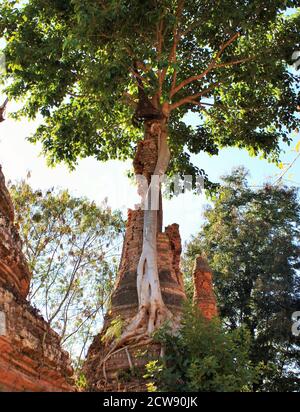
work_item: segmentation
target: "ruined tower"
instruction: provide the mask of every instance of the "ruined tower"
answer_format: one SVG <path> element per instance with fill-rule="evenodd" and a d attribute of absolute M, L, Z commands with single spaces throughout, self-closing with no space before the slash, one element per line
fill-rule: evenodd
<path fill-rule="evenodd" d="M 213 288 L 213 275 L 205 256 L 200 256 L 196 258 L 193 276 L 194 290 L 194 302 L 198 307 L 203 315 L 206 319 L 210 320 L 218 315 L 217 307 L 216 303 L 216 299 Z"/>
<path fill-rule="evenodd" d="M 157 358 L 160 353 L 160 347 L 152 343 L 145 348 L 139 346 L 121 349 L 111 356 L 105 364 L 105 371 L 103 361 L 106 349 L 102 339 L 112 320 L 119 318 L 126 321 L 136 315 L 138 308 L 137 281 L 137 268 L 142 249 L 143 239 L 143 228 L 144 214 L 143 210 L 129 210 L 124 245 L 116 284 L 111 301 L 111 308 L 105 319 L 103 330 L 94 340 L 90 348 L 84 370 L 91 389 L 96 390 L 125 390 L 132 391 L 144 389 L 139 381 L 132 381 L 124 385 L 120 382 L 120 375 L 125 371 L 133 367 L 143 366 L 148 358 Z M 157 253 L 159 278 L 164 302 L 175 318 L 180 316 L 182 304 L 186 297 L 183 283 L 182 274 L 179 267 L 181 250 L 181 242 L 178 225 L 174 224 L 167 227 L 162 232 L 161 221 L 157 236 Z M 144 175 L 149 181 L 157 161 L 157 135 L 148 129 L 147 138 L 139 143 L 134 163 L 135 174 Z M 146 359 L 137 355 L 145 350 L 147 349 Z M 146 128 L 150 126 L 146 123 Z"/>
<path fill-rule="evenodd" d="M 132 374 L 126 373 L 126 380 L 122 379 L 123 374 L 137 369 L 142 370 L 149 359 L 158 359 L 161 353 L 161 346 L 150 340 L 148 344 L 136 344 L 124 345 L 120 347 L 110 355 L 109 348 L 105 341 L 105 337 L 109 328 L 117 321 L 128 323 L 138 313 L 137 270 L 143 246 L 144 210 L 138 209 L 136 210 L 129 210 L 125 237 L 120 265 L 114 292 L 111 301 L 111 307 L 105 318 L 103 328 L 100 334 L 96 336 L 89 350 L 84 370 L 90 389 L 96 391 L 132 391 L 145 390 L 145 382 L 140 378 L 132 379 Z M 182 311 L 182 305 L 186 298 L 182 274 L 180 269 L 181 243 L 178 224 L 173 224 L 162 230 L 162 208 L 160 208 L 156 244 L 157 250 L 158 272 L 163 301 L 167 308 L 172 314 L 175 325 L 179 325 Z M 136 174 L 145 176 L 149 185 L 157 160 L 159 136 L 157 136 L 155 127 L 151 126 L 151 122 L 145 122 L 145 138 L 138 145 L 133 165 Z M 212 287 L 212 273 L 204 264 L 203 258 L 198 258 L 195 273 L 196 301 L 203 314 L 207 319 L 211 319 L 217 312 Z"/>
<path fill-rule="evenodd" d="M 138 302 L 136 282 L 136 271 L 141 248 L 141 239 L 143 227 L 143 219 L 141 211 L 128 211 L 128 219 L 122 258 L 116 286 L 112 297 L 111 308 L 105 319 L 104 327 L 101 333 L 96 336 L 90 348 L 85 366 L 85 373 L 92 390 L 122 390 L 135 391 L 144 389 L 139 380 L 130 382 L 123 386 L 119 379 L 123 372 L 133 367 L 143 366 L 147 359 L 156 358 L 160 355 L 160 346 L 152 344 L 146 348 L 148 352 L 146 358 L 137 356 L 141 351 L 142 347 L 130 348 L 116 352 L 106 363 L 104 377 L 102 361 L 105 354 L 105 347 L 101 339 L 112 320 L 120 317 L 125 320 L 132 318 L 138 311 Z M 176 316 L 180 315 L 182 303 L 185 298 L 182 276 L 179 266 L 179 262 L 181 250 L 181 242 L 177 224 L 166 227 L 165 232 L 158 233 L 157 242 L 159 275 L 164 301 L 172 313 Z"/>

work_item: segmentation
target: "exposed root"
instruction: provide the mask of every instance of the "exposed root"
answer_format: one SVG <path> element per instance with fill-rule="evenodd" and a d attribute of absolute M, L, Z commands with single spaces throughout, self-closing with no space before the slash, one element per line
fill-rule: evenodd
<path fill-rule="evenodd" d="M 108 353 L 102 361 L 100 365 L 98 366 L 102 367 L 102 371 L 105 382 L 107 382 L 106 366 L 106 362 L 114 355 L 124 350 L 126 352 L 129 365 L 130 369 L 132 369 L 133 365 L 130 354 L 128 349 L 134 349 L 140 346 L 142 346 L 150 344 L 153 340 L 152 338 L 147 339 L 135 344 L 124 346 L 118 349 L 114 348 L 108 352 Z"/>
<path fill-rule="evenodd" d="M 125 350 L 128 359 L 129 351 L 127 350 L 142 346 L 148 345 L 154 341 L 152 335 L 155 329 L 156 331 L 165 321 L 173 319 L 173 315 L 165 305 L 157 305 L 153 302 L 148 308 L 144 307 L 140 309 L 136 316 L 130 322 L 119 339 L 113 343 L 106 355 L 99 366 L 102 367 L 103 376 L 106 382 L 107 381 L 106 366 L 107 361 L 114 355 L 124 350 Z M 132 363 L 131 358 L 128 361 L 130 368 L 132 368 Z M 161 350 L 161 357 L 163 353 L 163 349 Z M 150 315 L 152 318 L 150 321 Z"/>
<path fill-rule="evenodd" d="M 131 369 L 133 369 L 133 365 L 132 360 L 130 354 L 128 350 L 128 347 L 126 347 L 125 350 L 127 357 L 130 368 Z"/>
<path fill-rule="evenodd" d="M 102 367 L 104 379 L 107 380 L 105 366 L 107 361 L 115 354 L 125 349 L 128 358 L 129 366 L 132 367 L 132 362 L 129 354 L 128 349 L 148 344 L 153 341 L 152 337 L 154 332 L 166 322 L 170 320 L 172 325 L 176 323 L 171 312 L 166 306 L 163 300 L 158 272 L 157 253 L 158 210 L 144 210 L 143 245 L 142 252 L 137 269 L 137 288 L 139 307 L 136 315 L 127 326 L 118 340 L 113 343 L 100 365 Z M 151 128 L 152 133 L 157 133 L 158 137 L 158 158 L 154 173 L 158 178 L 162 177 L 166 171 L 169 163 L 170 155 L 167 140 L 167 132 L 163 123 L 154 123 Z M 160 185 L 159 180 L 154 179 L 148 190 L 145 204 L 152 205 L 151 200 L 159 198 L 160 190 Z"/>
<path fill-rule="evenodd" d="M 152 338 L 153 331 L 158 329 L 163 323 L 169 320 L 174 320 L 172 314 L 165 305 L 156 305 L 153 301 L 149 308 L 144 307 L 140 309 L 136 316 L 132 320 L 124 331 L 121 337 L 117 341 L 113 343 L 106 355 L 99 366 L 102 367 L 103 377 L 107 383 L 106 364 L 109 359 L 116 354 L 124 350 L 127 355 L 129 367 L 132 369 L 133 366 L 129 351 L 129 349 L 133 349 L 140 346 L 145 346 L 153 342 L 153 336 Z M 163 358 L 164 352 L 163 346 L 159 355 Z M 152 320 L 150 320 L 150 316 L 152 316 Z"/>

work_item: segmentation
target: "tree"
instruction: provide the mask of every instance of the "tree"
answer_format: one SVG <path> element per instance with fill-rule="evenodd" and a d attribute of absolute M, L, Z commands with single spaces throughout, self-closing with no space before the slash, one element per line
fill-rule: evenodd
<path fill-rule="evenodd" d="M 267 185 L 257 189 L 249 187 L 247 183 L 247 172 L 243 169 L 235 169 L 232 174 L 224 177 L 222 186 L 213 203 L 213 208 L 208 208 L 205 214 L 206 221 L 199 235 L 188 245 L 186 267 L 191 266 L 191 259 L 199 253 L 205 252 L 214 272 L 214 281 L 220 315 L 224 322 L 231 331 L 245 324 L 252 335 L 251 358 L 256 365 L 261 362 L 265 365 L 261 378 L 256 386 L 256 390 L 287 391 L 299 390 L 300 369 L 299 339 L 292 334 L 292 314 L 300 308 L 300 279 L 299 275 L 300 261 L 300 209 L 297 189 Z"/>
<path fill-rule="evenodd" d="M 33 305 L 40 310 L 51 327 L 60 334 L 63 347 L 69 351 L 76 367 L 79 367 L 89 344 L 103 320 L 103 315 L 109 304 L 109 299 L 114 283 L 121 243 L 123 238 L 124 223 L 119 212 L 112 212 L 105 202 L 100 207 L 84 198 L 74 198 L 66 190 L 58 191 L 51 189 L 47 191 L 33 190 L 26 181 L 9 186 L 15 208 L 15 220 L 23 240 L 23 249 L 33 275 L 28 298 Z"/>
<path fill-rule="evenodd" d="M 160 329 L 155 336 L 156 341 L 160 342 L 165 349 L 165 356 L 161 361 L 153 360 L 146 365 L 146 372 L 144 376 L 148 381 L 148 390 L 153 391 L 159 390 L 166 392 L 240 392 L 251 391 L 259 373 L 259 367 L 254 368 L 249 358 L 250 346 L 251 341 L 248 331 L 242 328 L 231 331 L 224 330 L 219 319 L 215 318 L 212 322 L 203 317 L 198 308 L 190 304 L 185 307 L 182 319 L 182 324 L 178 334 L 174 337 L 167 328 Z"/>
<path fill-rule="evenodd" d="M 143 168 L 138 168 L 150 184 L 151 175 L 175 174 L 204 175 L 204 171 L 194 166 L 190 160 L 190 154 L 204 150 L 215 155 L 220 147 L 233 146 L 246 148 L 253 154 L 260 154 L 275 161 L 279 155 L 279 141 L 289 142 L 289 132 L 297 127 L 299 120 L 295 115 L 299 88 L 298 77 L 288 70 L 294 50 L 299 48 L 300 35 L 298 31 L 300 16 L 296 10 L 287 16 L 285 12 L 300 6 L 298 1 L 194 0 L 110 0 L 106 1 L 56 0 L 50 3 L 46 0 L 4 0 L 0 8 L 1 19 L 0 34 L 6 41 L 7 81 L 6 93 L 12 98 L 24 99 L 24 106 L 17 115 L 33 118 L 38 114 L 43 116 L 44 122 L 29 140 L 42 142 L 44 152 L 51 164 L 63 161 L 74 167 L 78 158 L 93 156 L 102 161 L 112 158 L 122 159 L 134 156 L 135 144 L 141 139 L 142 131 L 132 126 L 144 123 L 144 139 L 152 140 L 158 149 L 154 167 L 144 158 Z M 143 338 L 151 333 L 171 316 L 162 299 L 157 267 L 156 232 L 161 230 L 161 207 L 159 213 L 155 210 L 145 210 L 142 254 L 138 268 L 137 285 L 139 304 L 138 313 L 125 331 L 119 345 L 133 336 Z M 181 118 L 190 111 L 194 112 L 199 122 L 195 129 L 186 125 Z"/>

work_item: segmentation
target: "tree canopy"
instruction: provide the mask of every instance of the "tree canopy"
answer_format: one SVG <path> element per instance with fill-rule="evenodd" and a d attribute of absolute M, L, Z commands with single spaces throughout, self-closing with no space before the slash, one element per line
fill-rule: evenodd
<path fill-rule="evenodd" d="M 64 160 L 73 168 L 78 158 L 94 156 L 101 161 L 114 158 L 123 159 L 132 157 L 136 141 L 141 137 L 141 131 L 133 126 L 131 120 L 138 101 L 137 79 L 141 80 L 145 92 L 169 119 L 169 141 L 172 157 L 169 173 L 205 174 L 191 163 L 190 155 L 203 151 L 216 155 L 221 147 L 232 146 L 246 148 L 252 154 L 260 154 L 273 160 L 278 158 L 280 141 L 289 142 L 289 133 L 299 125 L 296 115 L 297 102 L 299 98 L 299 76 L 289 69 L 294 51 L 300 49 L 300 1 L 246 0 L 151 0 L 144 2 L 137 0 L 54 0 L 3 0 L 0 7 L 0 36 L 6 40 L 5 52 L 7 64 L 6 91 L 10 98 L 22 99 L 24 105 L 17 115 L 32 118 L 41 115 L 44 122 L 30 138 L 32 142 L 40 141 L 51 165 Z M 181 119 L 190 111 L 194 112 L 198 123 L 196 127 L 189 126 Z"/>
<path fill-rule="evenodd" d="M 191 262 L 197 254 L 205 252 L 214 272 L 214 282 L 220 316 L 229 329 L 233 330 L 245 324 L 252 335 L 251 358 L 254 364 L 263 363 L 265 367 L 257 389 L 261 390 L 290 391 L 299 390 L 299 372 L 300 368 L 299 347 L 299 339 L 292 334 L 292 314 L 299 309 L 300 301 L 300 210 L 297 189 L 266 185 L 261 188 L 250 188 L 247 182 L 247 172 L 243 169 L 235 169 L 232 174 L 224 177 L 223 184 L 213 204 L 205 213 L 206 221 L 201 231 L 188 246 L 185 267 L 190 269 L 187 273 L 191 273 Z"/>

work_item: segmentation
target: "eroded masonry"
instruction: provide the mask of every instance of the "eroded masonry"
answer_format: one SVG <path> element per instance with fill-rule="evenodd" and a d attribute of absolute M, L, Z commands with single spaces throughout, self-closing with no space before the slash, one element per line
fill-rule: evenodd
<path fill-rule="evenodd" d="M 142 379 L 127 376 L 126 381 L 122 378 L 124 371 L 137 370 L 141 368 L 151 359 L 156 359 L 160 356 L 162 347 L 150 341 L 146 345 L 137 341 L 119 348 L 111 353 L 105 342 L 105 336 L 114 319 L 122 319 L 125 323 L 130 323 L 139 310 L 137 288 L 137 270 L 142 250 L 144 223 L 144 210 L 138 209 L 136 210 L 129 210 L 125 238 L 118 276 L 111 302 L 111 308 L 105 319 L 102 331 L 95 339 L 89 350 L 84 369 L 90 389 L 94 391 L 107 391 L 111 390 L 134 391 L 145 390 L 145 383 Z M 157 239 L 157 258 L 159 279 L 163 301 L 175 321 L 180 318 L 183 303 L 186 298 L 182 274 L 180 268 L 180 260 L 182 248 L 178 224 L 173 224 L 162 230 L 162 207 L 159 212 Z M 212 273 L 203 257 L 198 257 L 194 273 L 194 299 L 204 316 L 209 320 L 217 315 L 217 310 L 212 281 Z M 135 175 L 145 175 L 149 183 L 157 161 L 157 156 L 159 142 L 155 127 L 150 129 L 150 123 L 145 122 L 146 137 L 143 141 L 139 142 L 134 162 Z"/>
<path fill-rule="evenodd" d="M 31 276 L 23 254 L 21 240 L 14 224 L 14 211 L 10 196 L 6 187 L 4 178 L 0 165 L 0 391 L 68 391 L 73 390 L 71 377 L 73 373 L 70 362 L 69 355 L 61 349 L 59 336 L 52 330 L 47 323 L 26 300 L 29 289 Z"/>
<path fill-rule="evenodd" d="M 14 220 L 14 209 L 0 166 L 0 391 L 74 391 L 73 373 L 69 356 L 60 346 L 60 338 L 50 327 L 34 308 L 26 300 L 30 285 L 31 275 L 22 251 L 22 244 Z M 121 346 L 108 356 L 109 348 L 104 338 L 113 321 L 120 319 L 125 325 L 138 313 L 137 269 L 142 250 L 144 223 L 144 210 L 129 210 L 125 237 L 117 280 L 111 301 L 111 307 L 105 318 L 103 329 L 95 338 L 89 350 L 84 369 L 88 384 L 87 390 L 98 391 L 136 391 L 145 390 L 145 381 L 138 377 L 131 376 L 124 380 L 124 374 L 131 370 L 142 369 L 149 359 L 157 359 L 162 353 L 162 348 L 152 341 Z M 159 280 L 163 302 L 176 320 L 181 318 L 182 305 L 186 298 L 182 274 L 180 269 L 181 243 L 178 224 L 174 224 L 162 229 L 162 216 L 160 214 L 157 235 L 157 255 Z M 217 315 L 217 310 L 212 281 L 212 273 L 203 257 L 199 257 L 196 262 L 194 272 L 194 301 L 208 320 Z M 143 174 L 149 180 L 157 159 L 157 135 L 149 133 L 149 138 L 139 143 L 134 164 L 136 174 Z"/>

